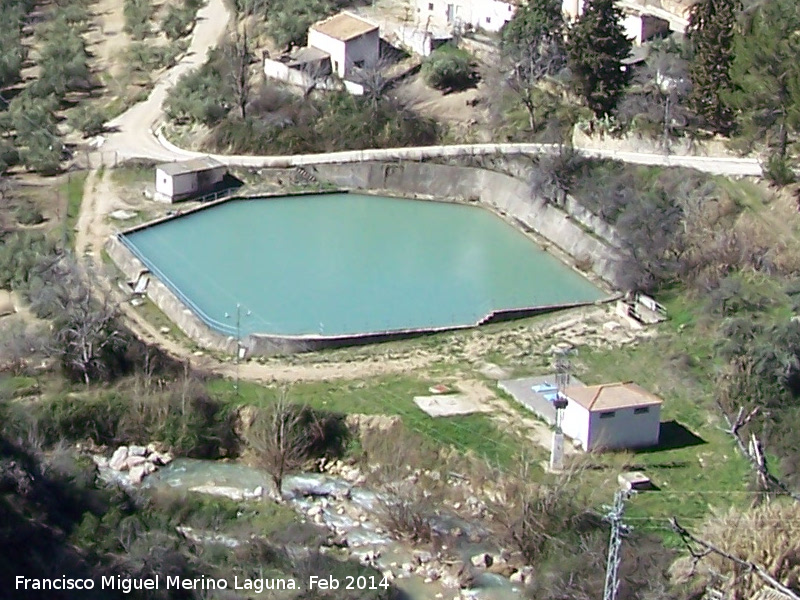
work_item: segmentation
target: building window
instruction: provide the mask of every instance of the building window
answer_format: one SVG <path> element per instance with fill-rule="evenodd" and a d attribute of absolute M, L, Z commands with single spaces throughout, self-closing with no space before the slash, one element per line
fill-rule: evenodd
<path fill-rule="evenodd" d="M 365 61 L 363 60 L 356 60 L 358 61 L 354 61 L 354 66 L 357 68 L 363 69 L 365 65 Z"/>
<path fill-rule="evenodd" d="M 434 9 L 434 4 L 432 3 L 428 3 L 428 9 L 429 11 L 433 11 Z"/>
<path fill-rule="evenodd" d="M 508 8 L 508 12 L 512 12 L 512 7 L 509 3 Z"/>
<path fill-rule="evenodd" d="M 641 407 L 639 408 L 635 408 L 634 410 L 634 414 L 636 415 L 641 414 L 645 414 L 649 413 L 649 407 Z"/>
<path fill-rule="evenodd" d="M 486 23 L 489 24 L 491 23 L 491 19 L 490 17 L 486 17 Z"/>
<path fill-rule="evenodd" d="M 607 419 L 615 417 L 615 411 L 607 411 L 609 412 L 604 412 L 600 413 L 599 418 L 602 419 Z"/>

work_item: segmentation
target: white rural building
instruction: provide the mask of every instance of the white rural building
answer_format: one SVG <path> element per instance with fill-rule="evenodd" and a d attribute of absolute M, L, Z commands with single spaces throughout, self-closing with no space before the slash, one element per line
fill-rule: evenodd
<path fill-rule="evenodd" d="M 562 417 L 562 429 L 565 435 L 578 441 L 584 450 L 639 448 L 658 445 L 660 430 L 660 412 L 662 400 L 633 382 L 625 382 L 587 386 L 570 386 L 562 392 L 568 401 Z"/>
<path fill-rule="evenodd" d="M 516 2 L 507 2 L 500 0 L 415 0 L 415 22 L 418 28 L 424 31 L 438 31 L 442 30 L 451 31 L 455 28 L 465 27 L 475 29 L 481 29 L 493 32 L 499 31 L 506 22 L 510 21 L 516 11 Z"/>
<path fill-rule="evenodd" d="M 308 47 L 317 49 L 329 55 L 333 72 L 343 79 L 349 75 L 354 67 L 361 68 L 375 66 L 380 56 L 380 46 L 379 27 L 355 15 L 343 12 L 311 25 L 308 34 Z"/>
<path fill-rule="evenodd" d="M 209 157 L 204 157 L 184 161 L 160 164 L 156 168 L 156 179 L 155 186 L 157 199 L 168 202 L 173 202 L 193 196 L 198 196 L 210 191 L 223 180 L 226 173 L 225 165 Z"/>

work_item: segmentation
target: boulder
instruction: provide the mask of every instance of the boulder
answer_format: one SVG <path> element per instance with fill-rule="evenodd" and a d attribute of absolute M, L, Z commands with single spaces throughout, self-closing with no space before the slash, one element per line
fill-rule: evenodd
<path fill-rule="evenodd" d="M 509 576 L 509 581 L 512 583 L 522 584 L 524 580 L 524 576 L 522 572 L 520 571 L 516 571 Z"/>
<path fill-rule="evenodd" d="M 502 563 L 495 563 L 488 568 L 488 572 L 502 576 L 508 578 L 518 570 L 510 565 Z"/>
<path fill-rule="evenodd" d="M 413 556 L 417 563 L 421 565 L 431 562 L 433 560 L 433 556 L 431 552 L 423 550 L 416 550 L 413 552 Z"/>
<path fill-rule="evenodd" d="M 163 445 L 159 442 L 149 442 L 146 448 L 148 455 L 153 453 L 157 453 L 162 451 L 163 447 Z"/>
<path fill-rule="evenodd" d="M 319 505 L 314 505 L 308 509 L 306 514 L 310 517 L 313 517 L 321 514 L 323 510 L 321 506 Z"/>
<path fill-rule="evenodd" d="M 125 462 L 128 456 L 128 450 L 127 446 L 120 446 L 113 454 L 109 462 L 110 467 L 115 470 L 123 470 L 125 467 Z"/>
<path fill-rule="evenodd" d="M 480 568 L 487 568 L 491 567 L 494 562 L 493 557 L 488 553 L 484 552 L 471 557 L 470 561 L 473 566 Z"/>
<path fill-rule="evenodd" d="M 145 475 L 145 470 L 144 463 L 140 465 L 134 466 L 130 470 L 129 475 L 129 479 L 132 484 L 140 484 Z"/>
<path fill-rule="evenodd" d="M 156 471 L 157 467 L 151 463 L 150 462 L 146 462 L 141 465 L 142 469 L 143 468 L 145 476 L 150 474 Z"/>
<path fill-rule="evenodd" d="M 388 582 L 393 582 L 395 578 L 394 574 L 391 570 L 387 569 L 383 571 L 382 572 L 382 577 Z"/>
<path fill-rule="evenodd" d="M 137 466 L 143 465 L 146 461 L 145 457 L 141 456 L 133 455 L 134 456 L 129 455 L 125 461 L 125 465 L 127 469 L 130 469 Z"/>
<path fill-rule="evenodd" d="M 147 448 L 143 446 L 133 445 L 128 447 L 128 456 L 135 456 L 142 457 L 146 456 L 147 452 Z"/>
<path fill-rule="evenodd" d="M 101 455 L 92 455 L 92 460 L 98 468 L 104 468 L 109 466 L 109 459 L 108 459 Z"/>

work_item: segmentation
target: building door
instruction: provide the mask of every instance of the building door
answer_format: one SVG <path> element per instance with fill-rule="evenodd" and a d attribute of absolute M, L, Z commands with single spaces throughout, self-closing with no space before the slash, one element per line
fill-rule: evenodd
<path fill-rule="evenodd" d="M 454 6 L 453 4 L 447 4 L 446 12 L 447 18 L 447 22 L 451 24 L 454 20 L 455 15 Z"/>

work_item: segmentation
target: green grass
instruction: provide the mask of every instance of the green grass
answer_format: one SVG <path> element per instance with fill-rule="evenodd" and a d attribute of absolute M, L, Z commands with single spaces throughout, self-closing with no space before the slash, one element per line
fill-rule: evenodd
<path fill-rule="evenodd" d="M 432 418 L 417 407 L 413 400 L 413 396 L 429 394 L 428 389 L 434 382 L 403 375 L 398 375 L 359 381 L 311 382 L 294 384 L 289 391 L 289 398 L 293 402 L 336 413 L 349 414 L 354 413 L 396 415 L 401 417 L 406 428 L 421 435 L 434 446 L 451 446 L 464 453 L 470 452 L 495 464 L 508 465 L 523 448 L 512 438 L 505 438 L 490 417 L 480 414 L 442 418 Z M 233 388 L 233 383 L 227 380 L 218 379 L 208 382 L 208 388 L 212 395 L 222 400 L 238 404 L 263 406 L 271 402 L 278 392 L 277 388 L 266 387 L 250 382 L 240 382 L 238 397 Z"/>
<path fill-rule="evenodd" d="M 153 178 L 153 168 L 150 166 L 138 165 L 136 166 L 127 166 L 115 168 L 111 172 L 111 176 L 114 183 L 121 187 L 127 187 L 139 184 L 151 182 Z"/>
<path fill-rule="evenodd" d="M 63 185 L 62 191 L 67 196 L 67 205 L 66 216 L 64 224 L 65 237 L 68 247 L 74 247 L 75 230 L 80 211 L 84 193 L 85 181 L 87 176 L 86 172 L 85 173 L 70 174 L 69 178 Z"/>

